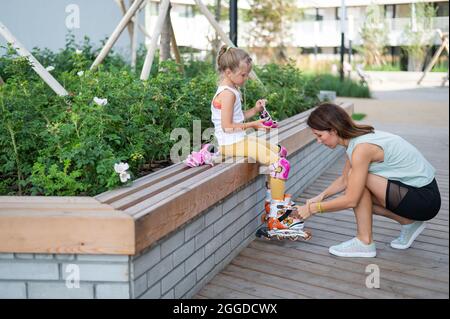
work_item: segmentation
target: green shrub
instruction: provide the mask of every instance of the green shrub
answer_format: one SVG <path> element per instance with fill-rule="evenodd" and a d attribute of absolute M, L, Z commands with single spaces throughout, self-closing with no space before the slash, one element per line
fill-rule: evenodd
<path fill-rule="evenodd" d="M 309 75 L 310 78 L 315 80 L 320 90 L 328 90 L 336 92 L 337 96 L 346 97 L 369 98 L 372 96 L 368 87 L 357 82 L 346 78 L 343 82 L 341 82 L 339 76 L 335 76 L 330 74 L 322 74 L 317 76 Z"/>
<path fill-rule="evenodd" d="M 113 52 L 95 72 L 88 70 L 98 52 L 87 40 L 77 48 L 70 36 L 65 48 L 56 53 L 46 50 L 35 49 L 34 53 L 44 66 L 54 66 L 53 75 L 70 92 L 68 97 L 59 97 L 38 77 L 25 60 L 9 49 L 0 57 L 0 73 L 5 82 L 0 88 L 0 194 L 39 195 L 94 195 L 121 185 L 118 174 L 114 170 L 114 163 L 127 162 L 134 177 L 142 176 L 145 166 L 155 161 L 168 159 L 170 150 L 176 141 L 169 139 L 172 129 L 183 127 L 192 132 L 193 120 L 201 120 L 203 130 L 212 126 L 210 119 L 210 101 L 217 87 L 218 78 L 211 63 L 195 61 L 185 64 L 186 75 L 180 73 L 176 64 L 172 62 L 165 62 L 160 65 L 161 72 L 156 72 L 159 64 L 157 58 L 152 68 L 152 74 L 148 81 L 141 81 L 138 74 L 131 71 L 127 63 Z M 279 120 L 298 113 L 316 105 L 318 91 L 316 82 L 304 76 L 293 66 L 269 65 L 255 69 L 265 86 L 250 80 L 243 91 L 246 108 L 252 107 L 257 99 L 265 97 L 269 100 L 269 108 Z M 98 105 L 93 101 L 94 97 L 107 99 L 107 105 Z M 138 69 L 143 63 L 143 50 L 138 57 Z"/>

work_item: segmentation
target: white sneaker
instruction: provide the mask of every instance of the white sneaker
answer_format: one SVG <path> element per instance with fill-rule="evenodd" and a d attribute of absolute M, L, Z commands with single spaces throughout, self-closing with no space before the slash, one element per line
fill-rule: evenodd
<path fill-rule="evenodd" d="M 412 223 L 407 225 L 402 225 L 401 230 L 400 236 L 392 241 L 391 242 L 390 244 L 392 248 L 399 249 L 405 249 L 409 248 L 420 233 L 424 230 L 426 226 L 425 222 L 421 221 L 416 221 Z"/>
<path fill-rule="evenodd" d="M 370 244 L 365 244 L 356 237 L 352 239 L 344 242 L 338 245 L 332 246 L 329 248 L 329 252 L 334 255 L 342 257 L 376 257 L 376 246 L 374 242 Z"/>

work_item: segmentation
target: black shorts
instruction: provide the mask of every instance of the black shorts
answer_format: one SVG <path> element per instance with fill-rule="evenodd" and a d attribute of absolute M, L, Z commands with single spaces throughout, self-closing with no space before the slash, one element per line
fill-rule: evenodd
<path fill-rule="evenodd" d="M 386 192 L 386 208 L 391 211 L 400 216 L 417 221 L 425 221 L 434 218 L 439 212 L 441 204 L 441 198 L 437 183 L 434 178 L 431 183 L 425 186 L 419 188 L 407 185 L 399 181 L 392 180 L 388 180 Z"/>

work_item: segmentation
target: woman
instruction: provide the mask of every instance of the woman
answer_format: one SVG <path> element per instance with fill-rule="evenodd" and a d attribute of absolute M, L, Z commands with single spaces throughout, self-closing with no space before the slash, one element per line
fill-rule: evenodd
<path fill-rule="evenodd" d="M 355 238 L 335 246 L 330 247 L 329 252 L 334 255 L 345 257 L 376 257 L 376 247 L 372 237 L 372 214 L 381 215 L 399 222 L 402 226 L 400 236 L 391 242 L 391 247 L 399 249 L 407 249 L 426 226 L 424 221 L 434 218 L 439 211 L 441 203 L 440 193 L 435 178 L 435 170 L 417 149 L 399 136 L 385 132 L 374 130 L 372 126 L 355 124 L 347 113 L 339 106 L 326 102 L 314 110 L 309 117 L 307 123 L 316 137 L 319 143 L 333 149 L 338 145 L 345 146 L 347 158 L 342 175 L 319 195 L 307 201 L 306 206 L 297 206 L 297 214 L 304 220 L 317 213 L 336 211 L 353 208 L 357 224 L 357 234 Z M 322 200 L 345 190 L 345 194 L 329 201 Z"/>

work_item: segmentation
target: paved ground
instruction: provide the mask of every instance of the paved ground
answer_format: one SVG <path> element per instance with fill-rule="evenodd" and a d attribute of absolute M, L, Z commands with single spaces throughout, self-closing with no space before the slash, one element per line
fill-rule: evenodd
<path fill-rule="evenodd" d="M 438 87 L 414 88 L 415 84 L 407 83 L 391 83 L 388 87 L 375 86 L 374 99 L 339 99 L 353 101 L 355 105 L 355 112 L 368 114 L 363 122 L 371 123 L 377 129 L 399 134 L 416 146 L 437 169 L 437 180 L 442 194 L 442 207 L 437 217 L 428 223 L 426 230 L 419 236 L 411 248 L 404 251 L 399 251 L 391 248 L 388 243 L 398 235 L 400 227 L 397 223 L 378 216 L 374 216 L 374 238 L 377 245 L 378 255 L 375 259 L 343 258 L 334 257 L 328 253 L 328 247 L 352 237 L 355 233 L 355 224 L 353 214 L 350 210 L 318 216 L 308 220 L 307 225 L 313 232 L 313 238 L 308 242 L 280 242 L 255 240 L 246 248 L 219 274 L 198 293 L 197 298 L 396 298 L 449 298 L 449 127 L 448 108 L 449 92 L 448 87 L 442 88 Z M 343 166 L 343 157 L 296 199 L 303 202 L 318 193 L 337 177 Z M 380 271 L 380 289 L 368 289 L 365 284 L 367 276 L 366 267 L 370 264 L 376 264 Z"/>

